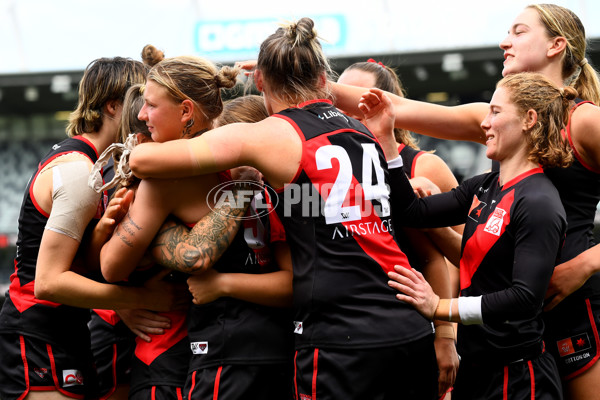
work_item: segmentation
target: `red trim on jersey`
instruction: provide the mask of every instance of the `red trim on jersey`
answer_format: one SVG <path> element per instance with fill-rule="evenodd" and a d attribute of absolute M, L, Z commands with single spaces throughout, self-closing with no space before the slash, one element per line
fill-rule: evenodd
<path fill-rule="evenodd" d="M 220 366 L 219 365 L 215 379 L 214 389 L 213 394 L 213 400 L 217 400 L 218 398 L 219 387 L 222 369 L 224 367 Z"/>
<path fill-rule="evenodd" d="M 183 389 L 179 387 L 176 388 L 177 399 L 179 400 L 183 400 L 183 395 L 182 393 Z"/>
<path fill-rule="evenodd" d="M 29 187 L 29 195 L 36 210 L 45 217 L 49 218 L 50 214 L 44 211 L 39 204 L 36 199 L 34 195 L 33 190 L 34 184 L 37 178 L 43 167 L 40 167 L 33 178 Z"/>
<path fill-rule="evenodd" d="M 52 307 L 57 307 L 61 305 L 60 303 L 56 303 L 51 301 L 43 300 L 36 298 L 34 292 L 34 288 L 35 280 L 23 285 L 21 285 L 18 273 L 17 263 L 15 259 L 15 271 L 10 278 L 11 283 L 9 287 L 9 291 L 11 294 L 10 299 L 19 312 L 22 313 L 31 307 L 38 304 L 44 305 Z"/>
<path fill-rule="evenodd" d="M 71 137 L 74 139 L 80 140 L 88 144 L 94 151 L 96 155 L 96 158 L 100 157 L 98 151 L 93 143 L 84 137 L 80 135 L 79 135 Z"/>
<path fill-rule="evenodd" d="M 420 152 L 416 154 L 413 160 L 413 163 L 411 167 L 411 174 L 410 178 L 414 178 L 415 176 L 415 172 L 417 164 L 417 159 L 424 154 L 426 153 L 424 152 Z"/>
<path fill-rule="evenodd" d="M 149 343 L 138 337 L 136 339 L 135 356 L 141 361 L 147 365 L 150 365 L 155 359 L 168 350 L 181 340 L 187 337 L 186 314 L 185 312 L 168 312 L 164 313 L 159 313 L 159 315 L 167 316 L 171 321 L 171 327 L 165 330 L 163 334 L 148 334 L 151 338 L 151 342 Z"/>
<path fill-rule="evenodd" d="M 107 323 L 113 326 L 115 326 L 121 319 L 118 315 L 114 310 L 96 309 L 92 310 L 103 320 Z"/>
<path fill-rule="evenodd" d="M 530 390 L 531 400 L 535 400 L 535 376 L 533 367 L 531 359 L 527 361 L 530 377 L 530 382 L 531 388 Z"/>
<path fill-rule="evenodd" d="M 502 190 L 505 190 L 516 184 L 526 178 L 532 175 L 539 173 L 544 173 L 543 169 L 541 167 L 537 167 L 523 173 L 517 176 L 506 183 L 502 186 Z"/>
<path fill-rule="evenodd" d="M 502 217 L 502 225 L 498 234 L 489 233 L 485 231 L 488 222 L 496 216 L 496 211 L 492 212 L 485 223 L 478 222 L 476 230 L 466 243 L 460 261 L 460 282 L 461 290 L 468 288 L 471 284 L 471 279 L 485 257 L 489 251 L 504 233 L 506 227 L 510 222 L 510 210 L 514 200 L 514 188 L 504 196 L 496 206 L 496 210 L 501 209 L 506 212 Z"/>
<path fill-rule="evenodd" d="M 317 390 L 316 385 L 317 381 L 318 369 L 318 357 L 319 349 L 315 348 L 314 352 L 313 363 L 313 375 L 311 387 L 312 389 L 311 397 L 312 395 L 312 400 L 316 400 L 317 398 Z"/>
<path fill-rule="evenodd" d="M 411 179 L 415 177 L 415 172 L 418 158 L 426 152 L 423 151 L 418 151 L 418 153 L 414 156 L 412 164 L 410 167 L 410 174 L 409 179 Z M 406 145 L 401 143 L 402 144 L 399 144 L 398 149 L 399 155 L 402 151 L 406 146 Z M 403 162 L 404 164 L 404 160 L 403 158 Z"/>
<path fill-rule="evenodd" d="M 151 391 L 151 400 L 156 400 L 155 394 L 156 388 L 156 386 L 152 386 Z"/>
<path fill-rule="evenodd" d="M 569 116 L 566 128 L 566 136 L 576 159 L 587 169 L 591 171 L 591 172 L 600 173 L 600 171 L 588 165 L 582 158 L 575 147 L 571 135 L 571 126 L 572 114 L 580 105 L 585 104 L 590 104 L 594 105 L 594 103 L 590 101 L 584 101 L 574 105 L 569 112 Z"/>
<path fill-rule="evenodd" d="M 590 368 L 597 362 L 600 357 L 600 339 L 597 327 L 595 321 L 589 298 L 585 299 L 588 315 L 592 328 L 594 335 L 594 339 L 596 343 L 596 355 L 582 368 L 566 376 L 563 380 L 569 380 L 581 374 L 586 371 Z"/>
<path fill-rule="evenodd" d="M 273 117 L 277 117 L 286 121 L 290 124 L 299 136 L 303 144 L 306 143 L 306 139 L 302 131 L 297 124 L 293 120 L 288 117 L 278 114 L 274 114 Z M 301 162 L 296 172 L 292 178 L 289 183 L 293 183 L 297 180 L 300 175 L 302 171 L 302 164 Z M 285 185 L 280 188 L 274 188 L 277 193 L 281 193 L 285 189 Z M 302 145 L 302 149 L 300 157 L 301 161 L 304 157 L 304 145 Z"/>
<path fill-rule="evenodd" d="M 29 195 L 31 199 L 33 204 L 40 214 L 41 214 L 47 218 L 51 215 L 45 212 L 41 207 L 34 196 L 33 191 L 34 184 L 39 174 L 47 165 L 58 157 L 73 153 L 76 153 L 84 155 L 87 158 L 93 163 L 92 159 L 88 155 L 81 151 L 67 151 L 55 154 L 43 163 L 38 166 L 38 170 L 34 176 L 31 183 L 29 187 Z M 95 147 L 86 139 L 82 138 L 80 140 L 87 142 L 94 150 L 97 154 Z"/>
<path fill-rule="evenodd" d="M 306 106 L 311 104 L 322 103 L 326 103 L 332 105 L 333 105 L 333 102 L 331 100 L 325 99 L 312 99 L 314 100 L 309 100 L 298 104 L 289 108 L 302 108 Z"/>

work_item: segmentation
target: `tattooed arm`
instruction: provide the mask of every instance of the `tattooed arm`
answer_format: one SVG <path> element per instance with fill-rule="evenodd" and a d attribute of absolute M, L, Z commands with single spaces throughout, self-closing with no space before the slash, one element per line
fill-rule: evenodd
<path fill-rule="evenodd" d="M 165 201 L 164 188 L 160 182 L 153 182 L 141 181 L 135 193 L 135 198 L 123 220 L 118 224 L 112 236 L 103 246 L 100 253 L 100 263 L 103 276 L 109 282 L 117 282 L 126 279 L 141 261 L 150 243 L 173 208 L 172 203 Z"/>
<path fill-rule="evenodd" d="M 228 247 L 235 236 L 238 230 L 249 203 L 242 208 L 237 208 L 225 201 L 223 204 L 215 208 L 198 222 L 191 230 L 183 224 L 170 219 L 165 222 L 150 247 L 151 254 L 156 262 L 171 269 L 191 274 L 201 273 L 212 266 L 221 256 Z M 234 188 L 234 199 L 238 201 L 237 192 Z"/>

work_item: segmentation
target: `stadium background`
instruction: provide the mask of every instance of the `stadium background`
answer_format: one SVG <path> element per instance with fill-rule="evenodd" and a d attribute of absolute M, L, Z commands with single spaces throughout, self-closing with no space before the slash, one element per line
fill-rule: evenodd
<path fill-rule="evenodd" d="M 450 10 L 443 9 L 442 3 L 427 1 L 420 2 L 421 9 L 404 10 L 400 1 L 374 0 L 367 15 L 362 7 L 352 8 L 354 1 L 333 1 L 326 8 L 314 0 L 304 1 L 304 9 L 294 10 L 295 15 L 278 3 L 271 3 L 270 12 L 254 18 L 248 7 L 237 7 L 237 15 L 225 17 L 209 8 L 203 0 L 153 1 L 142 3 L 147 8 L 134 18 L 132 33 L 136 40 L 130 39 L 127 29 L 120 31 L 124 42 L 107 51 L 91 42 L 80 48 L 76 45 L 77 29 L 68 30 L 68 39 L 53 38 L 47 29 L 46 40 L 71 41 L 70 45 L 53 42 L 54 46 L 69 47 L 69 55 L 55 51 L 55 57 L 43 56 L 44 38 L 38 35 L 36 42 L 28 37 L 28 10 L 33 6 L 38 6 L 37 13 L 52 21 L 51 17 L 61 15 L 68 9 L 73 13 L 87 1 L 58 0 L 54 2 L 0 0 L 0 49 L 4 47 L 0 61 L 0 302 L 8 285 L 9 276 L 13 271 L 18 214 L 25 186 L 38 161 L 52 145 L 66 137 L 65 128 L 69 113 L 77 104 L 77 86 L 87 62 L 97 57 L 120 55 L 139 59 L 139 52 L 145 43 L 151 43 L 165 50 L 167 56 L 194 54 L 205 56 L 216 62 L 228 64 L 236 60 L 255 58 L 258 44 L 275 28 L 277 20 L 309 16 L 315 19 L 317 29 L 325 39 L 335 37 L 324 45 L 335 71 L 339 73 L 352 63 L 373 58 L 395 68 L 406 88 L 408 97 L 441 104 L 452 105 L 476 101 L 488 101 L 501 74 L 503 56 L 497 44 L 519 10 L 529 3 L 521 0 L 507 1 L 501 12 L 478 15 L 484 2 L 465 0 L 454 2 L 455 6 Z M 484 146 L 466 142 L 449 142 L 418 136 L 420 147 L 433 150 L 447 162 L 459 181 L 489 168 Z M 140 25 L 149 9 L 157 19 L 166 3 L 190 9 L 183 21 L 190 29 L 179 29 L 176 34 L 190 36 L 185 40 L 172 41 L 161 29 L 148 35 Z M 595 27 L 600 18 L 600 6 L 582 0 L 555 2 L 574 10 L 581 18 L 588 31 L 589 44 L 588 59 L 593 66 L 600 66 L 600 26 Z M 442 20 L 456 18 L 471 11 L 473 15 L 464 28 L 460 20 L 450 26 L 457 29 L 444 35 L 449 29 Z M 371 39 L 365 32 L 380 38 L 396 35 L 409 38 L 400 45 L 396 41 Z M 398 18 L 398 23 L 405 25 L 399 33 L 388 14 L 393 12 L 413 18 Z M 418 32 L 431 30 L 433 23 L 442 26 L 429 40 Z M 123 13 L 127 15 L 127 5 L 142 5 L 138 0 L 122 2 Z M 481 37 L 463 34 L 463 29 L 486 32 Z M 242 92 L 239 88 L 227 96 L 234 96 Z M 46 14 L 38 7 L 49 7 Z M 40 58 L 34 58 L 31 52 L 40 54 Z M 87 53 L 84 63 L 80 53 Z M 420 22 L 418 15 L 428 16 Z M 57 16 L 55 24 L 61 23 Z"/>

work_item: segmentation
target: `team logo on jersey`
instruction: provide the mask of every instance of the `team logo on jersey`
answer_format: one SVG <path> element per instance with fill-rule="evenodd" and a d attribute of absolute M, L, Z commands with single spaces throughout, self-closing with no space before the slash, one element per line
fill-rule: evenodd
<path fill-rule="evenodd" d="M 305 394 L 299 393 L 299 400 L 311 400 L 314 398 L 311 395 L 307 395 Z"/>
<path fill-rule="evenodd" d="M 484 231 L 495 235 L 500 236 L 505 215 L 507 214 L 505 210 L 497 207 L 492 214 L 488 220 L 484 228 Z"/>
<path fill-rule="evenodd" d="M 468 216 L 473 220 L 477 222 L 478 222 L 481 215 L 482 211 L 487 205 L 487 203 L 483 202 L 481 202 L 477 196 L 478 195 L 474 195 L 473 198 L 472 204 L 469 211 Z"/>
<path fill-rule="evenodd" d="M 302 334 L 303 332 L 303 322 L 301 321 L 294 321 L 294 327 L 295 325 L 294 333 L 297 334 Z"/>
<path fill-rule="evenodd" d="M 561 357 L 564 357 L 590 348 L 590 342 L 587 333 L 577 335 L 561 340 L 557 341 L 558 350 Z"/>
<path fill-rule="evenodd" d="M 41 378 L 43 379 L 45 375 L 46 375 L 48 371 L 47 368 L 40 368 L 36 367 L 35 369 L 34 367 L 34 372 Z"/>
<path fill-rule="evenodd" d="M 66 387 L 79 385 L 83 385 L 83 376 L 80 371 L 74 369 L 70 369 L 68 370 L 63 370 L 63 387 Z"/>
<path fill-rule="evenodd" d="M 205 342 L 193 342 L 190 344 L 191 346 L 192 353 L 196 355 L 201 354 L 207 354 L 208 352 L 208 342 L 204 341 Z"/>

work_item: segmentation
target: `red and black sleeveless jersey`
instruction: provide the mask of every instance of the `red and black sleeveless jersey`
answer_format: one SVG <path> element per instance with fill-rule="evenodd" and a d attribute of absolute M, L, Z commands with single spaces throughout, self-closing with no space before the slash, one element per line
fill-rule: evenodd
<path fill-rule="evenodd" d="M 222 364 L 260 364 L 289 363 L 293 349 L 293 325 L 289 309 L 270 307 L 228 297 L 222 297 L 213 302 L 202 305 L 192 305 L 188 314 L 188 334 L 193 355 L 191 362 L 191 371 Z M 274 239 L 269 214 L 250 209 L 237 234 L 229 247 L 213 267 L 218 271 L 224 273 L 243 273 L 258 274 L 270 272 L 278 268 L 274 264 L 269 248 L 271 242 L 278 239 Z"/>
<path fill-rule="evenodd" d="M 287 121 L 293 126 L 303 143 L 301 164 L 294 179 L 281 190 L 271 191 L 276 210 L 285 228 L 286 236 L 291 249 L 294 273 L 294 319 L 297 347 L 316 346 L 367 348 L 406 343 L 432 333 L 431 323 L 427 321 L 410 306 L 396 300 L 394 291 L 388 285 L 387 273 L 397 264 L 408 266 L 407 258 L 396 243 L 391 214 L 387 175 L 387 165 L 380 146 L 371 133 L 359 122 L 344 115 L 326 100 L 305 103 L 302 108 L 291 108 L 274 115 Z"/>
<path fill-rule="evenodd" d="M 524 349 L 541 342 L 543 327 L 541 315 L 545 293 L 563 242 L 566 229 L 566 216 L 557 190 L 539 167 L 521 174 L 500 187 L 497 171 L 477 176 L 467 180 L 451 191 L 415 201 L 404 218 L 412 225 L 425 226 L 444 226 L 465 223 L 460 268 L 461 296 L 482 296 L 481 306 L 483 325 L 459 325 L 458 350 L 462 357 L 493 359 L 510 359 L 511 354 L 517 355 Z"/>
<path fill-rule="evenodd" d="M 595 215 L 600 198 L 600 171 L 594 170 L 583 161 L 576 149 L 571 138 L 570 118 L 565 131 L 566 136 L 573 150 L 575 158 L 574 163 L 568 168 L 552 168 L 545 171 L 558 190 L 567 215 L 568 226 L 565 244 L 559 263 L 566 262 L 591 247 L 595 245 L 593 232 Z M 596 273 L 574 294 L 587 296 L 593 293 L 600 293 L 600 274 Z M 582 104 L 589 103 L 579 99 L 577 104 L 572 108 L 571 113 Z"/>
<path fill-rule="evenodd" d="M 416 160 L 422 155 L 427 153 L 422 150 L 418 150 L 409 146 L 403 145 L 405 144 L 400 144 L 398 148 L 399 154 L 402 159 L 403 163 L 403 169 L 410 180 L 415 177 Z"/>
<path fill-rule="evenodd" d="M 425 151 L 415 149 L 400 143 L 398 148 L 399 154 L 403 161 L 402 169 L 409 179 L 415 178 L 414 173 L 416 166 L 416 161 Z M 415 268 L 421 271 L 419 263 L 420 258 L 414 249 L 406 232 L 401 229 L 396 229 L 396 237 L 401 249 L 407 256 L 411 265 Z"/>
<path fill-rule="evenodd" d="M 77 308 L 37 299 L 34 295 L 35 271 L 40 244 L 49 215 L 40 208 L 33 194 L 33 185 L 40 171 L 55 158 L 65 154 L 74 152 L 83 154 L 94 163 L 98 157 L 97 151 L 90 141 L 78 136 L 65 140 L 53 146 L 51 150 L 40 162 L 37 170 L 28 183 L 21 208 L 18 224 L 17 253 L 15 260 L 15 271 L 10 278 L 11 283 L 0 316 L 0 332 L 14 332 L 36 337 L 57 344 L 75 342 L 80 335 L 89 336 L 87 325 L 90 313 L 88 309 Z M 97 219 L 102 215 L 104 204 L 100 201 L 98 207 Z"/>

